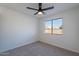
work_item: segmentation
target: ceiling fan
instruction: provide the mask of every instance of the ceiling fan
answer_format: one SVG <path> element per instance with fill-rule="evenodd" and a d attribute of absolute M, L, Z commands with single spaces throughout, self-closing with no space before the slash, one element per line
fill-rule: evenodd
<path fill-rule="evenodd" d="M 25 7 L 28 9 L 32 10 L 36 10 L 37 12 L 33 14 L 35 15 L 39 14 L 40 15 L 45 13 L 43 12 L 54 8 L 54 6 L 53 6 L 46 8 L 43 9 L 42 7 L 42 3 L 38 3 L 38 9 L 29 7 Z"/>

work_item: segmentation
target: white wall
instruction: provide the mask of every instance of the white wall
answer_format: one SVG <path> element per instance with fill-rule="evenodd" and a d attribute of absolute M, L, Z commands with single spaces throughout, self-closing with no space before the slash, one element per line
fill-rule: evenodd
<path fill-rule="evenodd" d="M 38 33 L 38 20 L 36 18 L 26 15 L 22 13 L 17 12 L 13 10 L 2 7 L 0 7 L 0 52 L 1 52 L 11 49 L 21 46 L 27 44 L 37 41 Z"/>
<path fill-rule="evenodd" d="M 74 51 L 79 53 L 79 8 L 75 8 L 68 10 L 58 14 L 54 15 L 49 15 L 49 16 L 44 18 L 41 20 L 40 21 L 40 38 L 41 40 L 40 41 L 50 44 L 55 45 L 59 47 L 60 47 L 70 50 Z M 44 21 L 46 20 L 53 19 L 54 18 L 63 18 L 64 32 L 64 34 L 62 35 L 53 35 L 45 34 L 44 31 Z"/>

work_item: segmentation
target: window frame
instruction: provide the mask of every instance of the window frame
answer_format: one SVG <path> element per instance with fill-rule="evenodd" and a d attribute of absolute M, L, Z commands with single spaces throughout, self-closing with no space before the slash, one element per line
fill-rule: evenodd
<path fill-rule="evenodd" d="M 45 22 L 50 21 L 51 21 L 51 33 L 47 33 L 45 34 L 57 35 L 63 35 L 63 33 L 59 34 L 54 34 L 53 31 L 53 20 L 62 19 L 62 27 L 63 25 L 63 18 L 57 18 L 49 20 L 45 20 Z M 45 25 L 45 24 L 44 23 L 44 25 Z M 45 29 L 44 30 L 45 32 Z M 63 32 L 63 29 L 62 30 Z"/>

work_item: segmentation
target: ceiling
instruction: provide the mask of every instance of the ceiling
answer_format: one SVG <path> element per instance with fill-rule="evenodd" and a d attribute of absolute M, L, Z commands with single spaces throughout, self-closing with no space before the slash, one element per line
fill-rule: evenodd
<path fill-rule="evenodd" d="M 37 3 L 0 3 L 0 6 L 4 6 L 4 7 L 9 8 L 18 11 L 18 12 L 21 12 L 30 15 L 31 16 L 39 17 L 37 14 L 36 16 L 33 14 L 36 13 L 36 11 L 27 9 L 26 7 L 33 7 L 33 8 L 37 8 L 38 9 L 38 4 Z M 42 8 L 46 8 L 51 6 L 54 6 L 54 9 L 49 10 L 45 11 L 45 15 L 42 15 L 42 16 L 47 16 L 47 15 L 55 14 L 70 9 L 70 8 L 73 8 L 79 6 L 79 4 L 78 3 L 43 3 L 43 5 Z M 41 16 L 40 17 L 41 17 Z"/>

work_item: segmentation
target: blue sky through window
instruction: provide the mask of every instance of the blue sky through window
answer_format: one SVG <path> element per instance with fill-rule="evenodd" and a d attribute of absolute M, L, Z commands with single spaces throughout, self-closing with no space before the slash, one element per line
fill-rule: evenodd
<path fill-rule="evenodd" d="M 51 29 L 51 25 L 52 21 L 50 20 L 51 21 L 46 21 L 45 23 L 45 27 L 48 28 L 50 27 Z"/>
<path fill-rule="evenodd" d="M 48 28 L 50 27 L 51 29 L 52 21 L 53 21 L 53 27 L 60 27 L 62 24 L 62 19 L 54 19 L 56 20 L 50 20 L 45 22 L 45 27 Z"/>
<path fill-rule="evenodd" d="M 53 27 L 60 27 L 62 24 L 62 19 L 56 19 L 58 20 L 53 20 Z"/>

